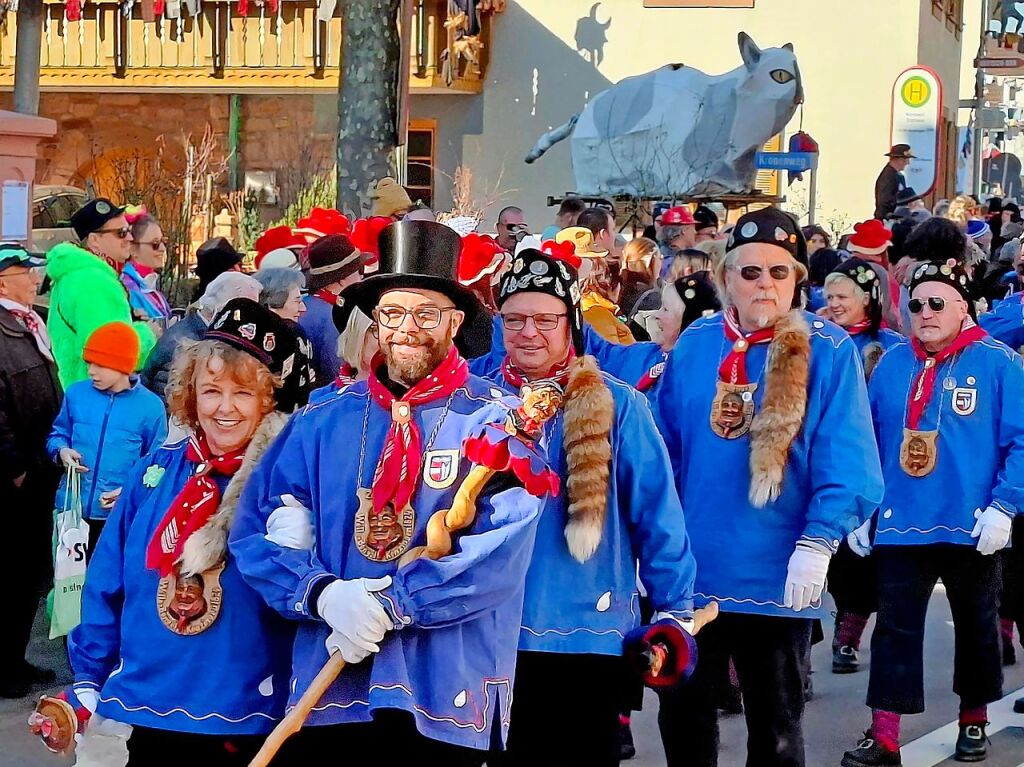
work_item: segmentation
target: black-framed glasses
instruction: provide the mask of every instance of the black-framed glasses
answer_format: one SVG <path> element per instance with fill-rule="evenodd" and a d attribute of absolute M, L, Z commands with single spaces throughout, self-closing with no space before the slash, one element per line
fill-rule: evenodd
<path fill-rule="evenodd" d="M 448 312 L 455 311 L 457 307 L 440 307 L 432 305 L 422 305 L 412 309 L 396 306 L 386 306 L 378 307 L 374 312 L 374 317 L 381 326 L 390 329 L 397 329 L 401 327 L 406 317 L 411 315 L 416 326 L 423 330 L 429 330 L 436 329 L 440 324 L 443 315 Z"/>
<path fill-rule="evenodd" d="M 139 241 L 135 244 L 149 246 L 155 250 L 166 249 L 169 241 L 165 238 L 160 240 L 148 241 Z"/>
<path fill-rule="evenodd" d="M 120 239 L 126 239 L 130 234 L 130 227 L 126 226 L 121 228 L 111 229 L 98 229 L 93 233 L 100 234 L 110 233 L 115 235 Z"/>
<path fill-rule="evenodd" d="M 529 315 L 510 313 L 500 315 L 503 326 L 510 331 L 517 332 L 521 331 L 525 328 L 528 321 L 532 321 L 536 329 L 540 331 L 551 331 L 557 328 L 562 318 L 568 317 L 566 313 L 541 313 Z"/>
<path fill-rule="evenodd" d="M 938 313 L 944 311 L 947 305 L 946 299 L 938 296 L 932 296 L 925 299 L 913 298 L 908 301 L 908 309 L 911 314 L 919 314 L 923 309 L 926 303 L 933 312 Z"/>
<path fill-rule="evenodd" d="M 765 270 L 763 267 L 756 265 L 741 266 L 734 266 L 728 268 L 739 272 L 742 278 L 747 281 L 754 282 L 760 279 Z M 780 281 L 787 279 L 793 272 L 793 266 L 785 264 L 777 264 L 767 268 L 768 273 L 773 280 Z"/>

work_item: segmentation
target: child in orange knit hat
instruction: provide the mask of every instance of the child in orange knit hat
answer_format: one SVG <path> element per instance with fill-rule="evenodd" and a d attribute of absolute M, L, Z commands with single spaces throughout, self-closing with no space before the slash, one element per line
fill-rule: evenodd
<path fill-rule="evenodd" d="M 133 374 L 139 362 L 140 344 L 138 336 L 130 325 L 122 322 L 112 322 L 98 328 L 87 339 L 82 356 L 88 367 L 89 380 L 77 382 L 69 386 L 47 443 L 48 453 L 58 465 L 75 468 L 81 475 L 81 498 L 83 515 L 90 527 L 89 553 L 93 549 L 104 523 L 136 462 L 165 440 L 167 432 L 166 416 L 161 400 L 142 385 Z M 63 508 L 66 492 L 66 480 L 62 480 L 56 499 L 57 509 Z"/>

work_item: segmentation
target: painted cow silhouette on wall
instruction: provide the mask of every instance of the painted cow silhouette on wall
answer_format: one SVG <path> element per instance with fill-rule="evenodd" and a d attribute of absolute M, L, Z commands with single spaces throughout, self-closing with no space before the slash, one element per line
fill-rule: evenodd
<path fill-rule="evenodd" d="M 543 135 L 525 159 L 528 164 L 537 160 L 554 144 L 572 136 L 572 161 L 577 193 L 588 195 L 623 195 L 663 197 L 752 191 L 757 173 L 753 157 L 768 139 L 784 129 L 803 100 L 802 80 L 792 44 L 761 50 L 745 32 L 737 35 L 743 65 L 725 74 L 713 76 L 681 64 L 670 64 L 649 73 L 630 77 L 596 95 L 579 114 L 573 115 L 567 123 Z"/>

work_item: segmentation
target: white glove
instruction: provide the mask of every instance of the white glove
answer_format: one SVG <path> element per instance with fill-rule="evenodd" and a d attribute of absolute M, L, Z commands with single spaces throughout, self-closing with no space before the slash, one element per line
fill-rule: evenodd
<path fill-rule="evenodd" d="M 285 548 L 303 550 L 312 550 L 315 543 L 315 535 L 311 520 L 311 511 L 301 504 L 293 496 L 285 494 L 282 498 L 283 505 L 274 510 L 270 515 L 267 521 L 267 533 L 265 537 L 268 541 Z"/>
<path fill-rule="evenodd" d="M 693 635 L 695 623 L 693 619 L 683 619 L 669 612 L 663 611 L 654 614 L 651 623 L 657 623 L 663 620 L 671 620 L 678 624 L 688 634 Z"/>
<path fill-rule="evenodd" d="M 798 612 L 820 601 L 824 588 L 831 554 L 824 550 L 801 541 L 796 547 L 789 560 L 787 578 L 784 589 L 784 606 Z"/>
<path fill-rule="evenodd" d="M 98 703 L 98 690 L 91 686 L 85 685 L 73 686 L 73 691 L 78 699 L 82 706 L 88 710 L 90 714 L 95 714 Z"/>
<path fill-rule="evenodd" d="M 866 557 L 872 552 L 872 545 L 870 533 L 870 529 L 872 520 L 870 519 L 847 535 L 846 540 L 851 550 L 859 557 Z"/>
<path fill-rule="evenodd" d="M 1007 546 L 1010 539 L 1012 524 L 1012 518 L 997 508 L 990 506 L 983 512 L 975 512 L 977 522 L 971 533 L 971 537 L 978 538 L 977 550 L 983 555 L 991 555 Z"/>
<path fill-rule="evenodd" d="M 328 653 L 339 652 L 347 663 L 358 663 L 370 655 L 379 651 L 379 643 L 394 625 L 384 608 L 371 593 L 385 590 L 393 582 L 390 576 L 374 579 L 336 580 L 325 588 L 318 599 L 317 608 L 320 615 L 333 631 L 326 641 Z"/>

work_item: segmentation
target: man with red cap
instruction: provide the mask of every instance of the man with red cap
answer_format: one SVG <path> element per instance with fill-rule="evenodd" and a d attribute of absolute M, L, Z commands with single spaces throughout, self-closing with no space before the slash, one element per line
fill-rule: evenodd
<path fill-rule="evenodd" d="M 663 255 L 663 263 L 660 278 L 666 279 L 670 271 L 672 261 L 679 252 L 695 247 L 697 235 L 697 221 L 688 206 L 683 205 L 670 208 L 660 216 L 659 247 Z"/>

